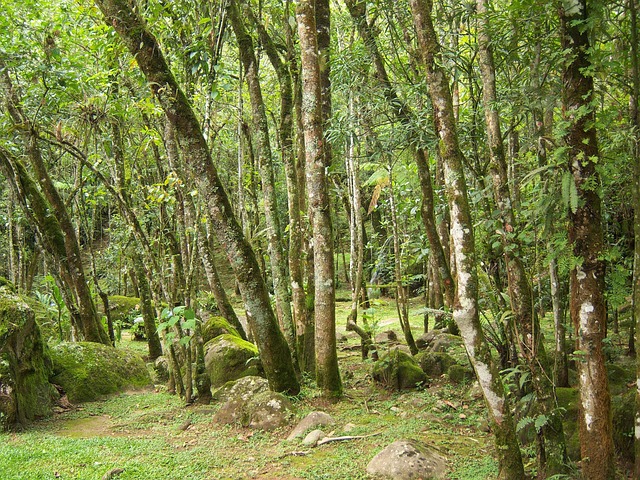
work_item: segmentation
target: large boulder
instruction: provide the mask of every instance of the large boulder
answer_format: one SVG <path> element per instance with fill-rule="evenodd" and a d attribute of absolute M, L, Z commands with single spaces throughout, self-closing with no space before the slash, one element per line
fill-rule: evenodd
<path fill-rule="evenodd" d="M 394 349 L 386 354 L 373 365 L 372 375 L 375 380 L 391 388 L 398 389 L 406 389 L 418 387 L 426 382 L 427 377 L 416 360 L 410 355 L 397 349 Z"/>
<path fill-rule="evenodd" d="M 210 316 L 204 323 L 202 326 L 202 337 L 205 344 L 216 337 L 225 334 L 230 334 L 240 338 L 238 331 L 223 317 L 219 316 Z"/>
<path fill-rule="evenodd" d="M 211 386 L 215 388 L 220 386 L 231 380 L 235 380 L 245 376 L 258 375 L 262 372 L 258 360 L 258 350 L 256 346 L 246 341 L 235 335 L 229 334 L 224 334 L 214 338 L 205 345 L 205 366 L 211 380 Z"/>
<path fill-rule="evenodd" d="M 214 422 L 221 424 L 235 424 L 254 429 L 273 430 L 290 424 L 295 416 L 292 404 L 284 395 L 269 391 L 267 381 L 259 377 L 244 377 L 234 382 L 229 382 L 215 393 L 212 397 L 222 400 L 223 404 L 213 418 Z"/>
<path fill-rule="evenodd" d="M 140 315 L 140 306 L 141 302 L 139 297 L 131 297 L 116 295 L 108 296 L 110 315 L 113 322 L 121 322 L 122 325 L 127 326 L 131 326 L 134 319 Z M 98 308 L 103 310 L 103 304 L 99 302 Z"/>
<path fill-rule="evenodd" d="M 51 415 L 53 405 L 58 396 L 56 390 L 48 381 L 51 365 L 49 356 L 33 311 L 22 298 L 13 294 L 7 287 L 0 287 L 0 429 L 11 428 L 18 425 L 23 425 L 34 419 Z"/>
<path fill-rule="evenodd" d="M 376 455 L 367 466 L 366 470 L 369 475 L 375 479 L 403 480 L 434 479 L 444 478 L 446 471 L 446 459 L 427 445 L 419 442 L 408 440 L 401 440 L 393 443 Z"/>
<path fill-rule="evenodd" d="M 80 342 L 78 343 L 63 343 L 51 348 L 51 355 L 53 363 L 53 373 L 50 379 L 52 383 L 61 386 L 71 402 L 80 402 L 93 401 L 107 395 L 124 391 L 128 389 L 142 388 L 153 384 L 145 364 L 140 356 L 132 352 L 90 342 Z"/>

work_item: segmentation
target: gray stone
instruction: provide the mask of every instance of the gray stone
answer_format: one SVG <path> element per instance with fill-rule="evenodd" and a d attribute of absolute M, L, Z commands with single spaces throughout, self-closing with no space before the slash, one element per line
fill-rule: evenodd
<path fill-rule="evenodd" d="M 315 447 L 320 440 L 326 437 L 323 431 L 319 429 L 315 429 L 308 433 L 302 441 L 303 446 Z"/>
<path fill-rule="evenodd" d="M 289 425 L 292 421 L 294 417 L 293 407 L 290 401 L 282 394 L 275 392 L 268 391 L 257 394 L 248 401 L 245 407 L 246 415 L 246 424 L 244 421 L 242 425 L 250 428 L 264 430 L 272 430 Z"/>
<path fill-rule="evenodd" d="M 233 398 L 239 398 L 245 402 L 258 393 L 266 391 L 269 389 L 268 382 L 265 378 L 257 376 L 246 376 L 234 381 L 229 381 L 213 393 L 212 399 L 219 402 L 226 402 Z"/>
<path fill-rule="evenodd" d="M 401 440 L 393 443 L 375 456 L 367 466 L 366 470 L 369 475 L 376 479 L 411 480 L 443 479 L 446 472 L 446 459 L 430 447 L 422 443 L 409 440 Z"/>
<path fill-rule="evenodd" d="M 398 337 L 396 333 L 392 330 L 387 330 L 376 335 L 374 340 L 376 344 L 391 343 L 399 342 L 398 341 Z"/>
<path fill-rule="evenodd" d="M 301 436 L 310 429 L 320 426 L 324 426 L 336 423 L 332 416 L 324 412 L 316 411 L 308 414 L 305 418 L 301 420 L 287 437 L 287 442 Z"/>
<path fill-rule="evenodd" d="M 155 361 L 153 367 L 156 377 L 157 382 L 165 382 L 169 380 L 169 364 L 167 358 L 164 356 L 159 356 Z"/>

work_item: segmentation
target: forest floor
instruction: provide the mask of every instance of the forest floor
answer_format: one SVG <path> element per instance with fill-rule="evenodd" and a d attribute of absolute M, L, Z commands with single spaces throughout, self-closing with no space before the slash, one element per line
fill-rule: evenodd
<path fill-rule="evenodd" d="M 339 357 L 345 397 L 334 403 L 324 400 L 310 382 L 306 381 L 301 394 L 292 399 L 300 419 L 312 411 L 323 410 L 335 418 L 336 424 L 324 431 L 334 435 L 371 436 L 309 448 L 296 441 L 285 440 L 292 427 L 269 432 L 215 424 L 211 419 L 220 405 L 188 406 L 177 396 L 168 394 L 162 385 L 146 391 L 130 392 L 100 401 L 79 405 L 74 409 L 36 423 L 23 433 L 0 434 L 0 476 L 1 480 L 34 479 L 202 479 L 364 479 L 366 466 L 377 453 L 394 441 L 407 438 L 426 442 L 447 458 L 449 479 L 482 480 L 494 478 L 497 472 L 492 435 L 485 433 L 486 413 L 482 399 L 472 384 L 453 385 L 445 378 L 434 379 L 424 389 L 392 393 L 374 383 L 370 376 L 371 362 L 361 360 L 358 339 L 351 336 L 339 345 Z M 393 301 L 379 301 L 374 319 L 380 331 L 391 328 L 399 332 Z M 146 344 L 124 340 L 119 348 L 130 348 L 143 352 Z M 524 451 L 529 469 L 535 465 L 535 451 Z M 413 315 L 414 332 L 422 331 L 422 315 Z M 347 304 L 338 303 L 338 317 L 346 316 Z"/>

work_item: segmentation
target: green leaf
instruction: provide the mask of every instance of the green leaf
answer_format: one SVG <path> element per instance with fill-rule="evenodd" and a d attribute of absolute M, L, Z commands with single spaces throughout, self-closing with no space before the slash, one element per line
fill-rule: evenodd
<path fill-rule="evenodd" d="M 182 346 L 186 346 L 190 343 L 191 337 L 189 336 L 185 336 L 181 338 L 180 338 L 179 342 Z"/>
<path fill-rule="evenodd" d="M 537 432 L 540 432 L 541 428 L 547 424 L 549 420 L 547 416 L 543 415 L 539 415 L 535 420 L 535 424 L 534 425 L 536 429 Z"/>
<path fill-rule="evenodd" d="M 196 320 L 197 319 L 193 318 L 186 321 L 182 324 L 182 327 L 185 329 L 194 329 L 196 325 Z"/>
<path fill-rule="evenodd" d="M 195 313 L 193 309 L 184 309 L 183 313 L 183 317 L 187 320 L 195 319 Z"/>
<path fill-rule="evenodd" d="M 525 428 L 532 423 L 533 423 L 533 418 L 527 416 L 527 417 L 522 418 L 517 424 L 516 428 L 517 432 L 519 432 Z"/>
<path fill-rule="evenodd" d="M 572 213 L 576 213 L 578 206 L 578 195 L 577 188 L 575 184 L 576 183 L 572 181 L 570 184 L 570 190 L 569 194 L 570 206 Z"/>

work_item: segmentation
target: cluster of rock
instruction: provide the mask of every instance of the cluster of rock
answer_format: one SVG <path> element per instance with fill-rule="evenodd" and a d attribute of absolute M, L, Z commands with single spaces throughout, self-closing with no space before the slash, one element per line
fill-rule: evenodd
<path fill-rule="evenodd" d="M 416 340 L 416 344 L 421 351 L 418 355 L 413 356 L 408 352 L 408 348 L 398 342 L 396 333 L 392 331 L 384 332 L 375 337 L 377 344 L 386 346 L 387 352 L 373 365 L 372 376 L 376 381 L 388 387 L 399 390 L 426 386 L 431 379 L 446 375 L 451 382 L 460 383 L 473 380 L 475 375 L 468 361 L 461 363 L 448 352 L 454 347 L 462 347 L 462 341 L 460 337 L 450 334 L 443 330 L 432 330 Z"/>

